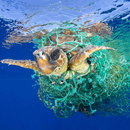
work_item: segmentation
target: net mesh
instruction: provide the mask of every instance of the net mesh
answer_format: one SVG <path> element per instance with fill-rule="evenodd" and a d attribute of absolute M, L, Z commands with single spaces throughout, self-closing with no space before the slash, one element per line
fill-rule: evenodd
<path fill-rule="evenodd" d="M 40 78 L 38 80 L 40 87 L 38 91 L 38 96 L 41 101 L 45 104 L 45 106 L 53 110 L 56 116 L 59 117 L 66 118 L 75 113 L 79 111 L 87 116 L 95 114 L 104 115 L 125 115 L 129 116 L 130 110 L 130 74 L 129 76 L 130 70 L 130 62 L 126 61 L 124 56 L 120 56 L 117 51 L 109 50 L 102 50 L 93 53 L 91 58 L 87 59 L 91 64 L 96 63 L 93 72 L 90 64 L 90 72 L 87 76 L 82 76 L 76 72 L 75 76 L 71 71 L 72 79 L 64 79 L 64 77 L 68 72 L 68 71 L 64 73 L 60 78 L 53 75 L 51 76 L 41 75 L 37 72 L 34 73 Z M 47 34 L 42 37 L 42 39 L 34 39 L 35 47 L 39 48 L 45 46 L 55 46 L 59 47 L 67 43 L 73 45 L 73 48 L 67 53 L 68 59 L 70 58 L 68 54 L 71 51 L 75 49 L 79 46 L 83 48 L 89 45 L 99 45 L 97 46 L 105 45 L 109 46 L 109 42 L 110 37 L 103 37 L 94 33 L 92 37 L 89 37 L 87 33 L 80 29 L 72 28 L 71 27 L 66 29 L 62 28 L 58 28 L 53 30 Z M 78 74 L 79 78 L 76 78 Z"/>

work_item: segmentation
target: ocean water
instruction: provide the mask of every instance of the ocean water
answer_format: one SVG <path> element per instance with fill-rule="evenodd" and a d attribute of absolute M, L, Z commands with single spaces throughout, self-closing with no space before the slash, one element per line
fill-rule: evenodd
<path fill-rule="evenodd" d="M 106 45 L 112 47 L 116 49 L 119 55 L 125 57 L 126 63 L 130 62 L 130 0 L 95 0 L 91 1 L 81 0 L 38 0 L 40 1 L 22 0 L 19 1 L 15 0 L 0 0 L 0 60 L 5 59 L 10 59 L 23 60 L 27 59 L 34 60 L 33 53 L 36 49 L 36 44 L 34 44 L 36 38 L 39 39 L 43 36 L 57 28 L 61 27 L 65 29 L 69 27 L 77 29 L 78 28 L 86 28 L 90 26 L 95 25 L 95 23 L 104 23 L 105 27 L 104 28 L 110 27 L 110 35 L 109 39 L 106 39 Z M 88 118 L 87 116 L 77 111 L 75 114 L 64 119 L 62 118 L 57 118 L 52 110 L 48 108 L 39 100 L 38 96 L 38 92 L 39 86 L 37 85 L 35 86 L 37 78 L 33 80 L 31 76 L 34 74 L 34 70 L 26 69 L 16 66 L 9 66 L 5 64 L 0 63 L 0 82 L 1 80 L 0 89 L 0 130 L 70 130 L 81 130 L 79 129 L 88 130 L 130 130 L 130 118 L 126 115 L 130 115 L 130 108 L 129 110 L 130 103 L 129 99 L 124 99 L 124 103 L 127 100 L 128 110 L 125 115 L 111 116 L 101 116 L 97 114 Z"/>

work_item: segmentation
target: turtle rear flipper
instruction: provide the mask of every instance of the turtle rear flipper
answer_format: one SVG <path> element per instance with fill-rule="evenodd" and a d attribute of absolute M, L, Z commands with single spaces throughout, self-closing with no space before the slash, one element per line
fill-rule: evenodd
<path fill-rule="evenodd" d="M 37 65 L 35 61 L 27 60 L 18 60 L 8 59 L 4 59 L 0 61 L 3 63 L 5 63 L 9 65 L 13 65 L 20 66 L 24 68 L 27 68 L 32 69 L 36 71 L 39 71 L 39 67 L 38 69 Z"/>

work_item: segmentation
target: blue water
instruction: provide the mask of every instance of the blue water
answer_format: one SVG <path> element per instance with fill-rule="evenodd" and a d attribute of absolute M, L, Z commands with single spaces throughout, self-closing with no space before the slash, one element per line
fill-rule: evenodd
<path fill-rule="evenodd" d="M 130 119 L 125 116 L 112 116 L 108 117 L 104 116 L 94 116 L 88 117 L 78 112 L 74 115 L 66 119 L 60 119 L 55 116 L 52 110 L 45 107 L 39 99 L 37 94 L 38 86 L 32 87 L 35 83 L 31 76 L 34 72 L 31 70 L 15 66 L 10 66 L 0 63 L 0 120 L 0 130 L 130 130 Z M 0 15 L 0 60 L 5 59 L 28 59 L 32 60 L 34 59 L 32 54 L 35 49 L 33 47 L 33 43 L 28 44 L 28 42 L 21 45 L 17 44 L 12 45 L 9 49 L 5 47 L 2 43 L 6 40 L 8 34 L 6 30 L 8 29 L 12 22 L 11 20 L 18 20 L 22 19 L 22 14 L 18 15 L 15 10 L 12 15 L 8 15 L 6 11 Z M 77 8 L 83 6 L 85 7 L 84 1 L 80 0 L 78 4 L 79 4 Z M 51 16 L 46 14 L 45 18 L 46 17 L 50 20 L 50 22 L 54 21 L 58 22 L 59 18 L 51 20 L 49 18 Z M 70 13 L 66 12 L 66 14 L 62 19 L 70 20 L 70 17 L 66 16 Z M 35 12 L 37 3 L 35 1 L 30 8 L 34 7 L 34 12 Z M 26 7 L 27 11 L 30 1 L 28 0 L 24 10 Z M 52 2 L 45 0 L 46 5 L 50 8 L 48 5 Z M 0 1 L 4 8 L 4 2 L 10 2 L 1 0 Z M 13 0 L 9 8 L 12 11 L 13 4 Z M 77 15 L 82 15 L 83 11 L 79 11 Z M 77 13 L 73 12 L 74 15 L 70 16 L 75 18 Z M 35 25 L 35 18 L 33 22 L 33 19 L 31 23 Z M 55 4 L 60 1 L 53 1 Z M 99 9 L 101 4 L 97 5 Z M 39 1 L 39 5 L 43 2 Z M 37 24 L 41 24 L 43 22 L 39 21 L 41 22 Z M 92 12 L 91 8 L 88 9 Z M 102 3 L 104 1 L 98 1 Z M 0 6 L 0 9 L 2 9 L 2 6 Z M 105 16 L 107 18 L 107 12 Z M 43 23 L 47 23 L 44 20 Z M 117 11 L 115 14 L 119 13 Z M 24 0 L 21 2 L 25 2 Z M 41 6 L 38 8 L 42 8 Z M 60 7 L 61 11 L 64 11 L 61 9 Z M 102 10 L 100 13 L 104 11 Z M 112 21 L 116 23 L 116 21 Z M 117 4 L 120 5 L 122 4 Z"/>

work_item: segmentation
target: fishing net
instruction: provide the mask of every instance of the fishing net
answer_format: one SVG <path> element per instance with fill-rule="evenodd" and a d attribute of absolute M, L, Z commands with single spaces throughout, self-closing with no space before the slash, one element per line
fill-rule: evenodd
<path fill-rule="evenodd" d="M 68 72 L 63 73 L 60 78 L 56 76 L 52 75 L 52 76 L 41 75 L 37 72 L 34 74 L 40 78 L 38 80 L 40 87 L 38 91 L 38 95 L 39 99 L 43 102 L 45 106 L 53 110 L 56 116 L 59 117 L 66 118 L 75 113 L 79 111 L 87 116 L 95 114 L 104 115 L 125 115 L 129 116 L 130 110 L 130 74 L 129 76 L 130 70 L 130 63 L 126 61 L 124 56 L 119 56 L 117 51 L 109 50 L 102 50 L 93 53 L 91 57 L 87 59 L 90 64 L 90 73 L 82 77 L 78 72 L 75 76 L 71 71 L 72 79 L 64 79 L 64 77 Z M 39 48 L 45 46 L 55 46 L 59 47 L 66 44 L 70 44 L 74 47 L 70 51 L 66 53 L 69 60 L 69 52 L 75 49 L 79 46 L 83 48 L 89 45 L 97 45 L 99 46 L 104 45 L 109 46 L 109 41 L 110 37 L 103 36 L 99 34 L 93 33 L 93 36 L 88 35 L 83 29 L 78 28 L 78 29 L 70 27 L 66 29 L 62 28 L 58 28 L 53 30 L 45 35 L 40 39 L 36 38 L 34 39 L 35 47 Z M 95 63 L 94 71 L 91 70 L 91 65 Z M 78 74 L 78 79 L 77 77 Z"/>

